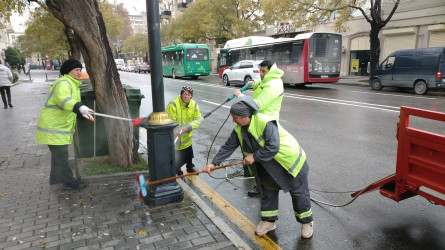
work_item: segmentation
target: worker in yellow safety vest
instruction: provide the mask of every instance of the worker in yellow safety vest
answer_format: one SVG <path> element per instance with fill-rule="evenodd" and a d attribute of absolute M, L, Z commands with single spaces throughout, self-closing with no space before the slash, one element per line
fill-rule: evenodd
<path fill-rule="evenodd" d="M 182 175 L 183 173 L 181 169 L 182 165 L 186 164 L 187 172 L 196 172 L 197 170 L 192 162 L 194 157 L 192 145 L 192 140 L 193 130 L 199 127 L 202 119 L 198 104 L 192 99 L 193 95 L 193 88 L 189 86 L 184 86 L 181 90 L 180 95 L 175 98 L 167 105 L 166 112 L 171 119 L 179 124 L 178 128 L 175 133 L 175 138 L 177 138 L 175 146 L 175 159 L 176 175 Z"/>
<path fill-rule="evenodd" d="M 92 116 L 93 111 L 79 101 L 81 101 L 79 86 L 83 83 L 79 81 L 81 75 L 82 65 L 79 61 L 72 59 L 65 61 L 59 72 L 63 75 L 50 86 L 48 97 L 40 114 L 37 126 L 36 138 L 35 139 L 37 143 L 48 145 L 51 152 L 51 162 L 50 185 L 63 183 L 63 190 L 76 189 L 81 189 L 87 187 L 86 183 L 76 180 L 73 176 L 73 172 L 69 166 L 68 157 L 68 145 L 72 143 L 75 128 L 76 120 L 78 114 L 91 121 L 95 121 Z"/>
<path fill-rule="evenodd" d="M 280 69 L 277 66 L 273 61 L 269 60 L 264 60 L 259 64 L 260 68 L 260 75 L 261 81 L 255 80 L 251 80 L 247 82 L 254 90 L 252 98 L 259 107 L 259 113 L 265 114 L 270 116 L 278 121 L 284 92 L 283 82 L 281 78 L 285 73 Z M 258 189 L 255 185 L 252 190 L 248 191 L 248 195 L 251 196 L 258 195 L 259 193 Z M 234 94 L 236 97 L 245 96 L 239 90 L 236 90 Z M 245 170 L 245 176 L 249 176 L 249 175 Z"/>
<path fill-rule="evenodd" d="M 309 168 L 306 159 L 306 154 L 292 135 L 279 125 L 278 121 L 271 117 L 258 112 L 258 106 L 251 97 L 243 96 L 231 107 L 230 112 L 234 121 L 237 125 L 210 164 L 203 168 L 203 172 L 211 174 L 215 166 L 220 164 L 225 160 L 240 146 L 244 157 L 243 163 L 249 165 L 249 170 L 254 173 L 261 195 L 261 221 L 256 228 L 255 233 L 261 236 L 276 228 L 275 222 L 278 218 L 278 204 L 279 190 L 290 193 L 296 220 L 302 224 L 301 233 L 301 238 L 310 238 L 313 234 L 313 222 L 308 184 L 308 176 Z"/>

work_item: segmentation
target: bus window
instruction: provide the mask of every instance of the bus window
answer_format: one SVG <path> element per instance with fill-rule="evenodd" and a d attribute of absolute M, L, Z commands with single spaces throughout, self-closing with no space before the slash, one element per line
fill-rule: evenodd
<path fill-rule="evenodd" d="M 265 60 L 266 58 L 266 52 L 265 48 L 261 48 L 257 50 L 256 57 L 252 60 Z"/>
<path fill-rule="evenodd" d="M 303 47 L 303 43 L 300 41 L 299 40 L 297 44 L 297 42 L 293 44 L 292 53 L 292 64 L 298 64 L 300 63 Z"/>
<path fill-rule="evenodd" d="M 186 60 L 189 61 L 207 61 L 208 59 L 208 50 L 206 49 L 187 49 L 186 52 Z"/>
<path fill-rule="evenodd" d="M 327 39 L 323 38 L 319 38 L 315 39 L 315 57 L 320 58 L 325 58 L 327 54 Z"/>
<path fill-rule="evenodd" d="M 240 61 L 240 51 L 238 50 L 234 50 L 236 51 L 232 51 L 231 57 L 232 59 L 232 63 L 236 63 L 236 62 Z"/>

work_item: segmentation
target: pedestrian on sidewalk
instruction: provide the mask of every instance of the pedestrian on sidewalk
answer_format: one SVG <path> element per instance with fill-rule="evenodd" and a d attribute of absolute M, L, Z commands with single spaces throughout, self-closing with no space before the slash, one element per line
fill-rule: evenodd
<path fill-rule="evenodd" d="M 73 172 L 69 166 L 68 157 L 68 145 L 72 143 L 73 136 L 75 129 L 76 119 L 77 115 L 81 115 L 85 118 L 94 121 L 92 114 L 92 110 L 80 102 L 81 99 L 79 87 L 82 83 L 79 79 L 81 75 L 82 65 L 79 61 L 72 59 L 68 59 L 62 66 L 60 70 L 62 76 L 51 85 L 48 97 L 40 114 L 37 126 L 36 143 L 47 144 L 51 152 L 51 161 L 50 184 L 63 183 L 63 190 L 80 189 L 87 187 L 86 183 L 76 180 L 73 176 Z"/>
<path fill-rule="evenodd" d="M 25 63 L 24 68 L 23 66 L 24 70 L 25 75 L 28 75 L 30 70 L 30 63 Z"/>
<path fill-rule="evenodd" d="M 279 190 L 290 193 L 296 220 L 302 224 L 301 233 L 301 238 L 310 238 L 313 234 L 313 222 L 308 184 L 308 175 L 309 169 L 305 153 L 293 136 L 280 126 L 277 120 L 272 117 L 258 113 L 259 107 L 250 96 L 240 97 L 239 101 L 232 105 L 230 112 L 234 121 L 237 125 L 225 143 L 219 150 L 212 162 L 203 168 L 203 172 L 211 174 L 214 167 L 220 164 L 225 160 L 240 146 L 244 156 L 243 163 L 248 165 L 254 174 L 261 194 L 261 221 L 257 226 L 255 231 L 256 235 L 263 235 L 276 228 L 275 222 L 278 218 L 278 206 Z"/>
<path fill-rule="evenodd" d="M 284 92 L 283 82 L 281 78 L 285 73 L 280 69 L 277 66 L 274 61 L 268 60 L 264 60 L 259 64 L 260 68 L 260 75 L 261 81 L 255 80 L 248 81 L 248 82 L 254 90 L 252 98 L 259 107 L 259 113 L 265 114 L 271 116 L 277 121 L 279 120 L 279 112 L 281 108 L 282 101 Z M 260 190 L 255 186 L 252 190 L 248 191 L 248 195 L 251 196 L 258 195 Z M 244 96 L 240 90 L 236 90 L 234 94 L 237 98 L 238 97 Z M 247 174 L 245 169 L 245 176 L 250 176 Z"/>
<path fill-rule="evenodd" d="M 12 109 L 13 105 L 11 103 L 11 96 L 10 87 L 12 86 L 13 80 L 13 75 L 10 69 L 2 64 L 2 62 L 0 59 L 0 92 L 2 100 L 4 105 L 4 109 L 8 109 L 8 104 Z"/>
<path fill-rule="evenodd" d="M 186 85 L 181 90 L 180 95 L 173 99 L 167 106 L 166 113 L 168 114 L 169 118 L 179 124 L 179 129 L 175 133 L 175 138 L 179 138 L 175 146 L 175 159 L 176 175 L 182 175 L 183 173 L 181 169 L 180 169 L 182 165 L 186 164 L 187 172 L 196 172 L 197 170 L 192 162 L 194 155 L 192 145 L 192 140 L 193 130 L 199 127 L 201 122 L 201 113 L 198 104 L 192 99 L 193 95 L 193 88 Z"/>

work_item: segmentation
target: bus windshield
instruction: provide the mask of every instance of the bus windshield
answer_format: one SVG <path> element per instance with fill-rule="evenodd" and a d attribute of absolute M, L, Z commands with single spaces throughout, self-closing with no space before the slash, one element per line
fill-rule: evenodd
<path fill-rule="evenodd" d="M 208 61 L 208 50 L 206 49 L 187 49 L 186 52 L 186 60 L 189 61 Z"/>

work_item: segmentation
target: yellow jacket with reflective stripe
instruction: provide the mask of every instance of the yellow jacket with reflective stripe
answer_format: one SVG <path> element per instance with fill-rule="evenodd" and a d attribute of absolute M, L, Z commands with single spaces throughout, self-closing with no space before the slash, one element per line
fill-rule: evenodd
<path fill-rule="evenodd" d="M 187 106 L 182 100 L 180 95 L 171 101 L 168 105 L 166 111 L 170 119 L 171 119 L 178 123 L 180 127 L 187 126 L 189 132 L 181 134 L 180 138 L 175 145 L 175 150 L 182 150 L 191 146 L 192 142 L 192 138 L 193 130 L 199 127 L 201 122 L 201 115 L 199 107 L 195 101 L 192 98 Z"/>
<path fill-rule="evenodd" d="M 274 118 L 275 120 L 279 121 L 279 112 L 281 107 L 284 91 L 283 83 L 281 78 L 284 74 L 282 70 L 280 69 L 274 64 L 269 71 L 264 77 L 262 81 L 256 81 L 252 87 L 254 90 L 252 97 L 253 99 L 259 107 L 259 113 L 265 114 L 270 116 Z"/>
<path fill-rule="evenodd" d="M 36 141 L 37 143 L 51 145 L 64 145 L 71 144 L 74 132 L 75 131 L 76 115 L 73 111 L 75 104 L 81 101 L 79 86 L 83 83 L 76 80 L 69 75 L 65 75 L 53 83 L 50 88 L 47 100 L 40 114 L 37 126 Z"/>
<path fill-rule="evenodd" d="M 263 136 L 263 132 L 268 122 L 273 121 L 277 123 L 280 140 L 279 151 L 273 158 L 290 174 L 294 177 L 296 177 L 301 169 L 306 159 L 306 154 L 300 146 L 294 137 L 290 134 L 277 122 L 272 117 L 259 113 L 258 114 L 252 115 L 250 124 L 248 130 L 248 132 L 252 135 L 262 148 L 264 148 L 265 142 Z M 242 144 L 243 140 L 241 131 L 241 127 L 237 125 L 234 129 L 238 136 L 239 141 L 242 149 L 244 148 Z M 244 156 L 248 155 L 249 153 L 243 151 Z"/>

